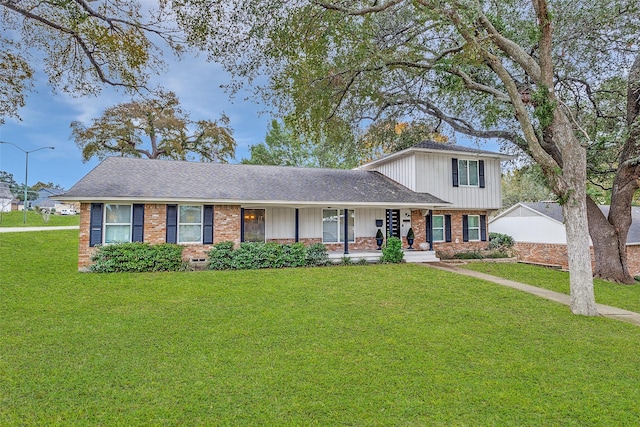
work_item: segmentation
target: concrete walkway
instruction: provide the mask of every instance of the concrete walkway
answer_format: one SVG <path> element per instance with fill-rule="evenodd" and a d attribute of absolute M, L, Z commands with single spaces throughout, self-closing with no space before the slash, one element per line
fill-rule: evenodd
<path fill-rule="evenodd" d="M 71 230 L 75 229 L 78 230 L 80 226 L 42 226 L 38 227 L 0 227 L 0 233 L 19 232 L 45 231 L 62 230 Z"/>
<path fill-rule="evenodd" d="M 447 271 L 480 279 L 516 289 L 556 302 L 569 306 L 570 295 L 560 293 L 553 291 L 532 286 L 483 273 L 458 267 L 454 265 L 441 262 L 439 263 L 429 263 L 423 265 L 445 271 Z M 597 303 L 597 308 L 600 315 L 605 317 L 622 321 L 640 326 L 640 313 L 630 311 Z"/>

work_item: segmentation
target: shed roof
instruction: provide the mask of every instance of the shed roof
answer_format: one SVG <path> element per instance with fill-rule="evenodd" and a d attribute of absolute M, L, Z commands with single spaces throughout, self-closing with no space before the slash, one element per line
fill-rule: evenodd
<path fill-rule="evenodd" d="M 56 198 L 69 201 L 90 201 L 126 199 L 133 200 L 184 200 L 238 203 L 252 203 L 313 204 L 326 203 L 362 205 L 384 205 L 426 206 L 445 205 L 449 203 L 427 193 L 416 193 L 385 176 L 377 172 L 370 171 L 251 165 L 222 164 L 112 157 L 108 157 L 65 193 Z"/>

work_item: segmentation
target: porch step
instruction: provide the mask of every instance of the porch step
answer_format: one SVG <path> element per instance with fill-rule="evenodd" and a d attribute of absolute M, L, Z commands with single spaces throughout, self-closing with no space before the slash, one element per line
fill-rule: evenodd
<path fill-rule="evenodd" d="M 349 257 L 354 263 L 364 259 L 369 262 L 374 263 L 379 261 L 382 255 L 382 251 L 354 251 L 346 255 L 342 252 L 336 252 L 329 252 L 329 258 L 332 262 L 337 263 L 341 261 L 344 256 Z M 408 263 L 415 263 L 436 262 L 441 261 L 436 256 L 435 251 L 405 250 L 403 250 L 404 254 L 404 261 Z"/>

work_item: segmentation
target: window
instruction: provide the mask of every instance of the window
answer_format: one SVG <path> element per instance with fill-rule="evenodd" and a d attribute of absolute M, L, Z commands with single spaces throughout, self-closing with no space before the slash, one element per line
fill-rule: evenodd
<path fill-rule="evenodd" d="M 458 160 L 459 186 L 479 186 L 479 168 L 477 160 Z"/>
<path fill-rule="evenodd" d="M 433 215 L 432 220 L 432 234 L 433 242 L 445 242 L 445 224 L 444 215 Z"/>
<path fill-rule="evenodd" d="M 480 216 L 476 215 L 468 215 L 468 241 L 480 241 Z"/>
<path fill-rule="evenodd" d="M 105 207 L 104 232 L 104 244 L 117 243 L 125 243 L 131 241 L 131 229 L 132 209 L 132 205 L 123 205 L 107 204 Z"/>
<path fill-rule="evenodd" d="M 201 243 L 202 239 L 202 206 L 179 205 L 178 226 L 178 243 Z"/>
<path fill-rule="evenodd" d="M 323 226 L 322 224 L 323 232 L 323 243 L 337 243 L 344 242 L 344 210 L 332 209 L 323 209 Z M 348 242 L 355 242 L 354 224 L 355 224 L 355 210 L 348 210 Z"/>
<path fill-rule="evenodd" d="M 243 242 L 265 242 L 265 209 L 244 209 L 243 219 Z"/>

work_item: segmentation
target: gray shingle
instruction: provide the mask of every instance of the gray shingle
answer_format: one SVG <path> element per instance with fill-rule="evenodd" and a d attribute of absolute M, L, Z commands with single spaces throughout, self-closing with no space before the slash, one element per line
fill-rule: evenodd
<path fill-rule="evenodd" d="M 247 165 L 220 164 L 110 157 L 97 166 L 64 194 L 63 199 L 86 200 L 112 198 L 207 200 L 238 202 L 278 201 L 284 203 L 307 202 L 416 204 L 443 205 L 447 203 L 428 193 L 417 193 L 378 173 L 370 171 Z"/>

